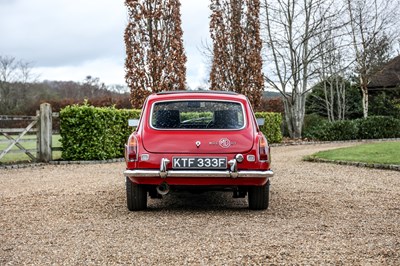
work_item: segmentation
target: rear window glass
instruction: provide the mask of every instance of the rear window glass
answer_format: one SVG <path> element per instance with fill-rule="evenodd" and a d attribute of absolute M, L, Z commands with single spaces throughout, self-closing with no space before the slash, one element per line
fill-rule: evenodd
<path fill-rule="evenodd" d="M 153 105 L 151 117 L 151 127 L 158 129 L 240 129 L 245 126 L 245 122 L 242 105 L 240 103 L 232 102 L 208 101 L 193 100 L 189 101 L 180 101 L 160 102 Z"/>

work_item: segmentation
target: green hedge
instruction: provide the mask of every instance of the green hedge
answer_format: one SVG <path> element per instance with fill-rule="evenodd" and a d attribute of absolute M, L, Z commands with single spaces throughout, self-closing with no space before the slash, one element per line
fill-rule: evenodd
<path fill-rule="evenodd" d="M 333 122 L 321 121 L 318 125 L 314 125 L 304 131 L 304 137 L 324 141 L 352 140 L 353 139 L 370 139 L 393 138 L 400 138 L 400 120 L 392 117 L 376 116 L 372 116 L 365 119 L 361 119 L 338 121 Z"/>
<path fill-rule="evenodd" d="M 67 160 L 102 160 L 114 158 L 119 158 L 123 157 L 124 148 L 124 144 L 132 130 L 128 125 L 128 119 L 139 118 L 141 112 L 137 110 L 121 110 L 110 107 L 95 107 L 85 104 L 80 106 L 76 105 L 68 106 L 60 111 L 60 127 L 61 141 L 63 149 L 62 154 L 62 159 Z"/>
<path fill-rule="evenodd" d="M 83 105 L 76 105 L 68 106 L 60 111 L 60 129 L 62 148 L 63 146 L 62 157 L 63 160 L 102 160 L 123 157 L 124 147 L 128 137 L 132 131 L 132 128 L 128 127 L 128 119 L 139 118 L 141 110 L 122 110 L 111 107 L 95 107 L 85 104 Z M 267 113 L 261 112 L 256 114 L 256 118 L 265 118 L 265 125 L 260 128 L 268 139 L 271 144 L 282 141 L 281 126 L 282 118 L 280 114 L 276 113 Z"/>
<path fill-rule="evenodd" d="M 400 138 L 400 120 L 393 117 L 377 116 L 372 116 L 365 119 L 357 119 L 358 126 L 359 130 L 359 139 L 371 139 L 392 138 Z"/>
<path fill-rule="evenodd" d="M 260 127 L 261 130 L 267 138 L 270 144 L 271 143 L 279 143 L 281 142 L 283 137 L 282 134 L 281 128 L 282 122 L 282 116 L 280 113 L 264 112 L 256 112 L 255 115 L 258 118 L 262 118 L 266 119 L 264 125 Z"/>

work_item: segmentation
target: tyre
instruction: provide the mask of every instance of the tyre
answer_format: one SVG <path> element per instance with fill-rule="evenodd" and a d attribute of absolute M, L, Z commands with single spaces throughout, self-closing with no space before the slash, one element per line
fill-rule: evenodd
<path fill-rule="evenodd" d="M 254 186 L 249 189 L 248 194 L 248 198 L 249 208 L 253 210 L 263 210 L 268 209 L 269 203 L 269 198 L 270 182 L 268 181 L 265 185 L 261 186 Z"/>
<path fill-rule="evenodd" d="M 147 192 L 145 188 L 143 186 L 132 183 L 128 177 L 126 177 L 126 182 L 127 202 L 127 208 L 131 211 L 136 211 L 143 210 L 147 208 Z"/>

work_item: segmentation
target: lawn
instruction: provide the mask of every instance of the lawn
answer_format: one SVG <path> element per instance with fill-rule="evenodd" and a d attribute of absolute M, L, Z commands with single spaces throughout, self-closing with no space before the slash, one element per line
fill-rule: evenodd
<path fill-rule="evenodd" d="M 31 161 L 30 157 L 22 151 L 17 153 L 13 152 L 10 152 L 0 159 L 0 164 L 5 163 L 14 163 Z M 26 135 L 21 139 L 24 141 L 20 143 L 25 149 L 32 150 L 36 149 L 36 135 Z M 0 134 L 0 153 L 8 147 L 10 143 L 7 138 Z M 61 147 L 60 139 L 60 135 L 53 135 L 52 140 L 52 147 Z M 53 151 L 53 160 L 60 159 L 61 157 L 61 151 Z M 20 151 L 18 147 L 14 145 L 11 151 Z M 35 156 L 36 156 L 36 151 L 29 151 Z M 17 135 L 11 136 L 15 139 L 19 136 Z"/>
<path fill-rule="evenodd" d="M 400 142 L 381 142 L 377 143 L 373 143 L 363 144 L 351 147 L 335 149 L 335 150 L 322 151 L 317 153 L 310 156 L 311 158 L 324 159 L 329 160 L 340 161 L 359 162 L 373 164 L 385 164 L 400 165 Z"/>

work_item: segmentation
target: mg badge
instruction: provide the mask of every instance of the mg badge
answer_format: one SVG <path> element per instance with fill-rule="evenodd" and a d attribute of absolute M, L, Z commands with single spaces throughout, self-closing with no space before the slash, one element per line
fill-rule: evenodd
<path fill-rule="evenodd" d="M 196 141 L 196 143 L 195 143 L 197 148 L 199 148 L 201 144 L 201 142 L 200 141 Z"/>
<path fill-rule="evenodd" d="M 219 145 L 223 148 L 229 148 L 231 145 L 231 143 L 229 139 L 227 138 L 221 138 L 219 141 Z"/>

